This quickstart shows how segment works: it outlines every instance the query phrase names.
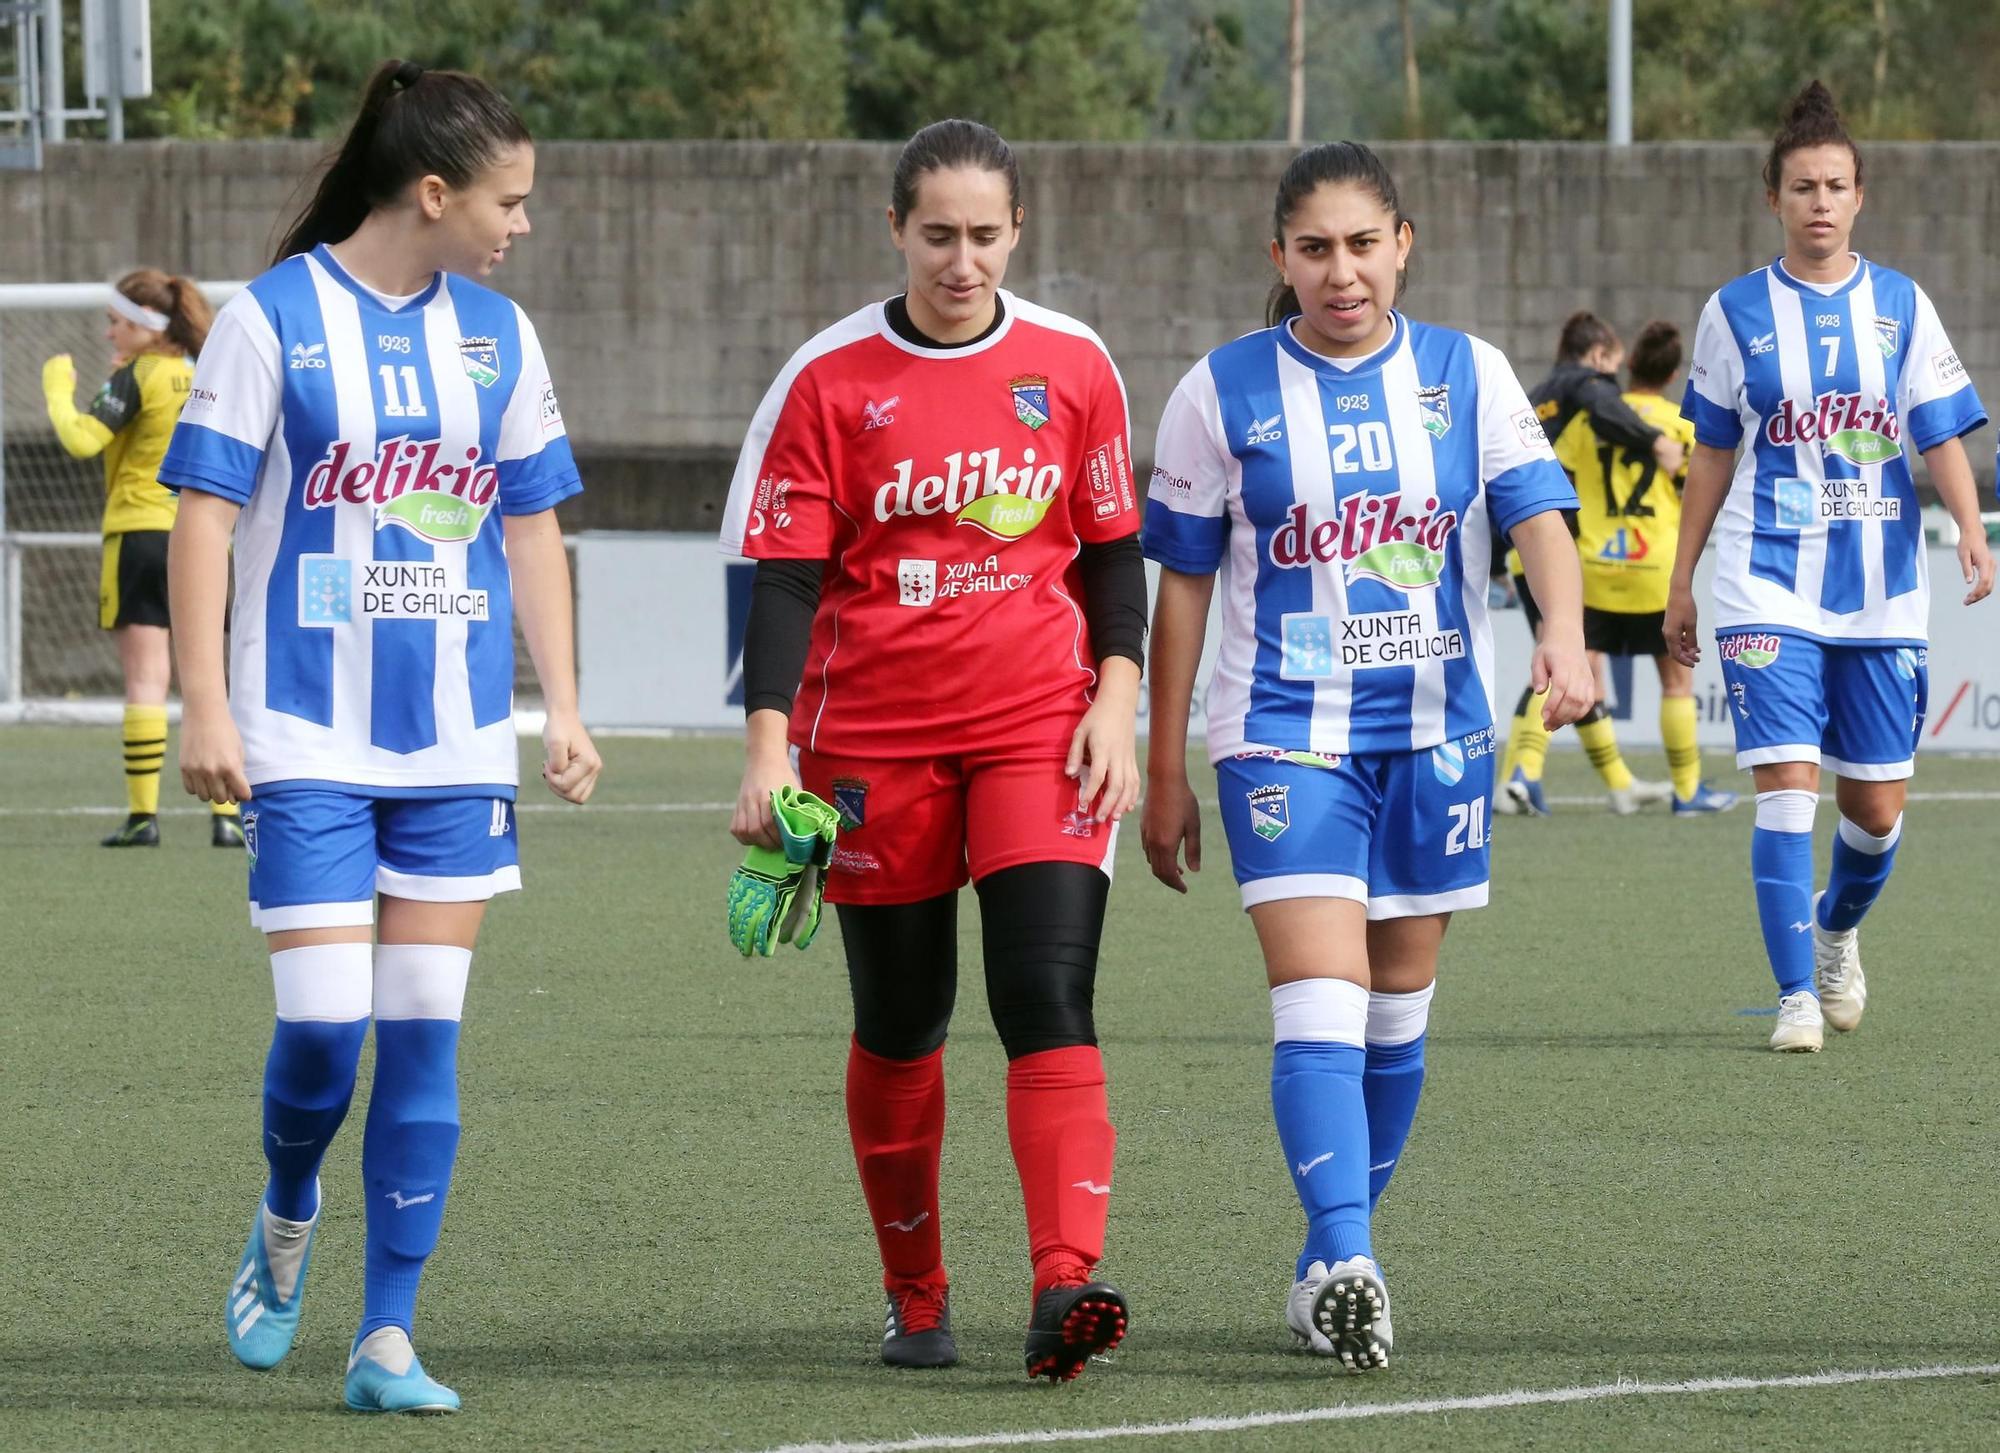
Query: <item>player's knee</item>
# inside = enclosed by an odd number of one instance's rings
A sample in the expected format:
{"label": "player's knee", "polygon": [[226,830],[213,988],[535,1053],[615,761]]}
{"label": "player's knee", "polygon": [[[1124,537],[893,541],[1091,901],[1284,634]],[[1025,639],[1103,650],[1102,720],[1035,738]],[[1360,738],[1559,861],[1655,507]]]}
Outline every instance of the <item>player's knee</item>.
{"label": "player's knee", "polygon": [[1108,880],[1101,871],[1081,863],[1028,864],[994,873],[979,884],[989,1008],[1009,1059],[1061,1048],[1095,1045],[1094,986]]}
{"label": "player's knee", "polygon": [[838,911],[849,974],[857,1042],[869,1053],[888,1060],[908,1061],[928,1057],[943,1045],[956,999],[956,893],[912,904],[886,905],[840,905]]}
{"label": "player's knee", "polygon": [[855,1039],[864,1050],[881,1058],[896,1061],[920,1060],[936,1052],[946,1039],[955,996],[952,992],[918,992],[910,993],[855,994]]}

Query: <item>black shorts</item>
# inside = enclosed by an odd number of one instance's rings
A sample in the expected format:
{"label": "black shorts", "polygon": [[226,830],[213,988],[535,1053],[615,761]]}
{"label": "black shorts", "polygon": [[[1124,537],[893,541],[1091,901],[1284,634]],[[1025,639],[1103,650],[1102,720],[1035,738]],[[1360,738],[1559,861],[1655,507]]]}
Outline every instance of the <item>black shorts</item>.
{"label": "black shorts", "polygon": [[108,630],[131,625],[169,627],[167,568],[168,531],[136,531],[105,536],[100,584],[100,627]]}
{"label": "black shorts", "polygon": [[1515,573],[1512,577],[1517,599],[1529,625],[1532,634],[1538,636],[1542,620],[1542,615],[1533,597],[1525,575]]}
{"label": "black shorts", "polygon": [[1608,611],[1586,606],[1584,610],[1584,633],[1586,648],[1591,651],[1619,657],[1658,657],[1666,654],[1663,632],[1664,611],[1636,613]]}

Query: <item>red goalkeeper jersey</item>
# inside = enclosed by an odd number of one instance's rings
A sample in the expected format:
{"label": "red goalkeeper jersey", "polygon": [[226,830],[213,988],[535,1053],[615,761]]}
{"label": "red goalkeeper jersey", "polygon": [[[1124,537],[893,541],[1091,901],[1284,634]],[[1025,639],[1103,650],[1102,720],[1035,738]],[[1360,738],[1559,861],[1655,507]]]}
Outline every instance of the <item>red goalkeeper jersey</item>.
{"label": "red goalkeeper jersey", "polygon": [[842,756],[904,758],[1023,745],[1067,745],[1097,679],[1074,568],[1080,545],[1122,538],[1139,529],[1123,383],[1096,333],[1074,319],[1002,293],[1002,319],[991,335],[961,348],[923,348],[892,331],[883,304],[872,304],[819,334],[789,361],[757,410],[735,472],[721,534],[724,550],[755,559],[828,560],[805,673],[790,719],[794,745]]}

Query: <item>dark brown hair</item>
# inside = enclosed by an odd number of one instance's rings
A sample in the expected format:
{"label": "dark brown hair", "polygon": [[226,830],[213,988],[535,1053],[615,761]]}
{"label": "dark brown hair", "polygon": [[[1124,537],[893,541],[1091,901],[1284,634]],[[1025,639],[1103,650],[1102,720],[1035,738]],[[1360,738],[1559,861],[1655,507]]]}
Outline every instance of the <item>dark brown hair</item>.
{"label": "dark brown hair", "polygon": [[1848,148],[1854,163],[1854,185],[1858,188],[1862,183],[1863,160],[1858,147],[1846,129],[1832,94],[1822,82],[1815,78],[1787,104],[1763,172],[1767,189],[1774,193],[1779,190],[1785,160],[1793,151],[1825,145],[1840,145]]}
{"label": "dark brown hair", "polygon": [[891,208],[899,227],[916,205],[918,188],[924,176],[934,171],[967,168],[994,172],[1003,176],[1008,184],[1010,217],[1018,216],[1022,205],[1018,162],[1010,146],[997,131],[979,122],[962,119],[946,119],[924,126],[901,149],[892,177]]}
{"label": "dark brown hair", "polygon": [[[1394,217],[1397,232],[1411,220],[1403,212],[1395,180],[1377,154],[1361,142],[1341,141],[1318,145],[1297,154],[1288,165],[1278,184],[1273,217],[1273,236],[1282,250],[1285,230],[1304,201],[1323,185],[1351,183],[1368,189]],[[1272,327],[1302,311],[1294,289],[1279,279],[1267,298],[1266,327]],[[1399,272],[1397,294],[1400,299],[1407,277]]]}
{"label": "dark brown hair", "polygon": [[1628,358],[1628,375],[1635,386],[1650,389],[1663,389],[1680,368],[1684,355],[1682,334],[1676,325],[1663,319],[1645,323],[1636,337]]}
{"label": "dark brown hair", "polygon": [[1622,343],[1612,326],[1588,310],[1580,310],[1571,314],[1565,321],[1559,336],[1557,363],[1580,363],[1587,354],[1598,348],[1620,348]]}
{"label": "dark brown hair", "polygon": [[212,307],[195,281],[151,268],[141,268],[127,273],[114,284],[117,291],[131,301],[168,317],[169,322],[163,336],[190,357],[197,357],[205,342],[213,319]]}
{"label": "dark brown hair", "polygon": [[533,143],[529,131],[508,102],[485,81],[460,71],[428,70],[414,62],[390,59],[377,66],[364,89],[359,110],[338,152],[331,158],[314,194],[288,230],[273,262],[349,237],[375,207],[391,202],[411,181],[433,173],[454,187],[468,187],[511,146]]}

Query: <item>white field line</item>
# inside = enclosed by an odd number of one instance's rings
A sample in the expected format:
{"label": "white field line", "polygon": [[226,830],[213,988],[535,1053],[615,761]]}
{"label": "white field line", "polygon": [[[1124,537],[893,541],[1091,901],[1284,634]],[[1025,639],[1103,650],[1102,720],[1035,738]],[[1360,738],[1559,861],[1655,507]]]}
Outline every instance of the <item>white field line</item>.
{"label": "white field line", "polygon": [[1620,1381],[1595,1385],[1545,1389],[1522,1389],[1486,1395],[1379,1403],[1345,1404],[1304,1410],[1189,1419],[1180,1422],[957,1435],[921,1436],[895,1440],[800,1443],[769,1449],[765,1453],[926,1453],[931,1450],[1019,1447],[1232,1432],[1295,1425],[1579,1403],[1624,1398],[1812,1388],[2000,1375],[2000,1363],[1841,1371],[1770,1377],[1722,1377],[1673,1382]]}
{"label": "white field line", "polygon": [[[677,801],[642,803],[595,803],[582,810],[561,802],[525,801],[518,804],[517,811],[525,813],[656,814],[693,814],[733,812],[733,801]],[[125,816],[126,808],[100,805],[72,805],[66,806],[0,807],[0,818]],[[1949,791],[1910,791],[1906,800],[1912,803],[1972,803],[2000,801],[2000,789]],[[1553,806],[1603,808],[1605,800],[1601,795],[1550,796]],[[159,815],[172,817],[206,815],[206,809],[194,806],[164,807]],[[1212,809],[1219,805],[1215,799],[1199,798],[1199,806]],[[1641,813],[1650,819],[1665,820],[1667,812]],[[1825,793],[1821,800],[1832,801],[1832,794]],[[1746,811],[1745,818],[1755,815]]]}

